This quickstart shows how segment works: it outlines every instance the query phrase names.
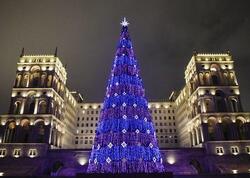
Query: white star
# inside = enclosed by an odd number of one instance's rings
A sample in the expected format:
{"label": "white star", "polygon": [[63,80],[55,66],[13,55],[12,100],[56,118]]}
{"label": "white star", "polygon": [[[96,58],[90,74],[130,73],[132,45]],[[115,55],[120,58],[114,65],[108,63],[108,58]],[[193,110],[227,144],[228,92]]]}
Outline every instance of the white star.
{"label": "white star", "polygon": [[123,103],[122,106],[125,107],[126,105],[126,103]]}
{"label": "white star", "polygon": [[114,96],[118,96],[117,92],[116,94],[115,92]]}
{"label": "white star", "polygon": [[150,130],[147,130],[147,134],[150,134]]}
{"label": "white star", "polygon": [[124,17],[122,22],[120,24],[125,27],[129,25],[128,20],[127,22],[126,17]]}
{"label": "white star", "polygon": [[117,86],[120,84],[117,82],[114,84]]}
{"label": "white star", "polygon": [[109,148],[112,148],[113,144],[110,142],[108,145]]}
{"label": "white star", "polygon": [[94,162],[96,165],[97,163],[97,159],[95,157]]}
{"label": "white star", "polygon": [[145,116],[144,121],[147,122],[147,118]]}
{"label": "white star", "polygon": [[98,143],[97,148],[98,151],[100,149],[100,145]]}
{"label": "white star", "polygon": [[108,157],[106,160],[107,163],[110,163],[111,161],[112,160]]}
{"label": "white star", "polygon": [[127,116],[125,115],[123,115],[123,119],[127,119]]}
{"label": "white star", "polygon": [[153,148],[153,144],[151,142],[149,145],[150,148]]}
{"label": "white star", "polygon": [[137,107],[137,104],[135,103],[134,102],[133,107]]}
{"label": "white star", "polygon": [[153,162],[156,162],[156,158],[154,156],[153,158]]}
{"label": "white star", "polygon": [[126,95],[126,92],[123,92],[123,95]]}
{"label": "white star", "polygon": [[140,132],[137,128],[135,132],[138,134]]}
{"label": "white star", "polygon": [[126,129],[123,129],[122,132],[123,133],[125,134],[127,132]]}
{"label": "white star", "polygon": [[138,115],[133,116],[136,118],[134,119],[138,119]]}
{"label": "white star", "polygon": [[124,142],[121,143],[123,144],[121,144],[123,148],[127,146],[128,145]]}
{"label": "white star", "polygon": [[114,104],[112,104],[113,109],[116,105]]}

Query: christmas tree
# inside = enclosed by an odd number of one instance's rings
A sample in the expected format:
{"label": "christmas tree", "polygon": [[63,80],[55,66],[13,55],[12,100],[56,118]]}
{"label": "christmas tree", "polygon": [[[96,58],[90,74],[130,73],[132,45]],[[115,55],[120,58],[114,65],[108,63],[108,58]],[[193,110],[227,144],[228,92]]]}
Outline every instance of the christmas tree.
{"label": "christmas tree", "polygon": [[159,150],[154,127],[148,107],[148,103],[145,97],[145,91],[142,84],[142,80],[139,75],[139,70],[138,63],[135,57],[132,45],[128,31],[128,23],[125,18],[123,19],[119,43],[117,49],[110,78],[108,84],[106,94],[101,112],[99,118],[99,122],[89,162],[87,173],[153,173],[164,172],[161,155]]}

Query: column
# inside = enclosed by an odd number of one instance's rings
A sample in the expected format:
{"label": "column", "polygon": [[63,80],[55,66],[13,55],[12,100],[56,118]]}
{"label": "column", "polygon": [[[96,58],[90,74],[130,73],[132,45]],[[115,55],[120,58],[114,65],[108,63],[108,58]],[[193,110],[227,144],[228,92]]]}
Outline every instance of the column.
{"label": "column", "polygon": [[197,143],[197,145],[200,144],[199,134],[198,129],[199,128],[195,128],[196,137]]}
{"label": "column", "polygon": [[23,114],[24,112],[25,103],[25,99],[23,99],[22,102],[20,112],[20,114]]}
{"label": "column", "polygon": [[35,102],[34,114],[37,114],[38,112],[38,101],[39,101],[36,97]]}

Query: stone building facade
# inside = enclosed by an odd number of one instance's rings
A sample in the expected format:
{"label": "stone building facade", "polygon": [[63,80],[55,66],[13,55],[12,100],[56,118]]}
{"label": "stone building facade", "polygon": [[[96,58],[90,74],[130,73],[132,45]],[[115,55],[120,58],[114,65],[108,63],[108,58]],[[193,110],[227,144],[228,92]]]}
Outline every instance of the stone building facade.
{"label": "stone building facade", "polygon": [[[26,55],[22,54],[17,65],[16,78],[12,89],[9,113],[0,117],[0,174],[9,175],[73,175],[84,172],[88,164],[88,157],[92,146],[99,115],[103,103],[86,103],[80,94],[69,90],[66,85],[67,75],[65,68],[56,54],[52,55]],[[185,85],[182,90],[173,92],[167,101],[159,101],[149,102],[149,107],[157,135],[158,143],[162,153],[166,170],[171,171],[175,174],[230,173],[245,173],[250,172],[250,113],[244,111],[241,103],[239,86],[234,68],[233,56],[229,53],[217,54],[203,54],[194,52],[185,70]]]}

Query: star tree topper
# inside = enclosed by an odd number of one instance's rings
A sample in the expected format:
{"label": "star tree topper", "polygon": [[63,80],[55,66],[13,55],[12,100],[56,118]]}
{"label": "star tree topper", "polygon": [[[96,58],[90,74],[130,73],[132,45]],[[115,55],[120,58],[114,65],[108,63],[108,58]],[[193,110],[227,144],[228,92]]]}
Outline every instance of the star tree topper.
{"label": "star tree topper", "polygon": [[128,20],[127,22],[126,17],[124,17],[122,22],[120,24],[125,27],[129,25]]}

